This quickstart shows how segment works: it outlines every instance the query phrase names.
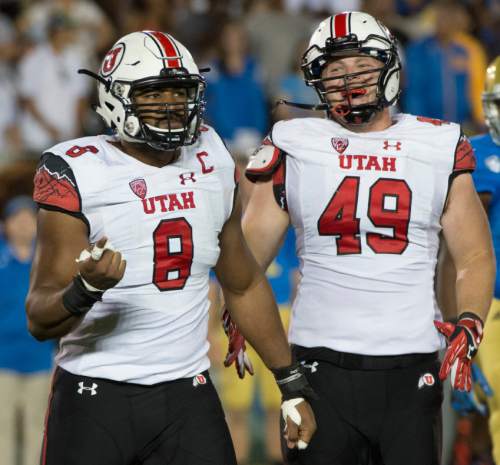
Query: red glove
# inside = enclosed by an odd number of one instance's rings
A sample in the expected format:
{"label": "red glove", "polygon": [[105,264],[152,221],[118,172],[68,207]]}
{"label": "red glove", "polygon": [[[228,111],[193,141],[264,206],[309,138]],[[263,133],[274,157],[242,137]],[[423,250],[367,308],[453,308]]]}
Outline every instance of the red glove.
{"label": "red glove", "polygon": [[441,367],[439,374],[441,380],[444,380],[451,373],[451,382],[453,388],[461,391],[471,391],[472,379],[471,369],[472,359],[477,352],[478,348],[483,336],[483,322],[478,316],[470,312],[465,312],[460,315],[456,324],[433,321],[436,328],[446,337],[448,345]]}
{"label": "red glove", "polygon": [[239,378],[243,379],[247,370],[251,376],[255,373],[251,362],[246,352],[246,348],[245,339],[238,329],[236,325],[231,318],[228,310],[225,308],[222,317],[222,322],[224,331],[229,340],[228,351],[224,363],[227,368],[234,362]]}

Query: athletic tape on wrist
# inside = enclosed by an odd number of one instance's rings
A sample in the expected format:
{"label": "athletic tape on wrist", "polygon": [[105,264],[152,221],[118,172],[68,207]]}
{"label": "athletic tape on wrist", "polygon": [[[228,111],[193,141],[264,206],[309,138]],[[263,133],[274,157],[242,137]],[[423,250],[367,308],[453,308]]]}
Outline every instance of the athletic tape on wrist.
{"label": "athletic tape on wrist", "polygon": [[76,316],[81,316],[87,313],[97,301],[102,299],[103,292],[93,292],[88,290],[83,283],[81,276],[77,275],[63,293],[62,302],[67,311]]}

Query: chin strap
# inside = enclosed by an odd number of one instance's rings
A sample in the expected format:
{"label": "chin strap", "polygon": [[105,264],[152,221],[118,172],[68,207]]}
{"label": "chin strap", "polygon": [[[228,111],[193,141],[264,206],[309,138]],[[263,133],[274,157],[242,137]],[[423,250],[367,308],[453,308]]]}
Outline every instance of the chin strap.
{"label": "chin strap", "polygon": [[360,110],[349,108],[349,105],[338,104],[332,108],[328,104],[324,103],[316,104],[316,105],[292,102],[282,99],[281,99],[276,102],[275,108],[279,105],[283,104],[289,106],[314,111],[327,111],[328,117],[332,118],[330,110],[335,113],[337,117],[342,118],[349,124],[361,124],[369,122],[372,117],[376,113],[377,109],[366,109]]}
{"label": "chin strap", "polygon": [[310,110],[315,111],[327,111],[329,108],[328,104],[323,103],[315,105],[309,104],[291,102],[283,99],[279,99],[276,103],[275,107],[282,104],[298,108]]}

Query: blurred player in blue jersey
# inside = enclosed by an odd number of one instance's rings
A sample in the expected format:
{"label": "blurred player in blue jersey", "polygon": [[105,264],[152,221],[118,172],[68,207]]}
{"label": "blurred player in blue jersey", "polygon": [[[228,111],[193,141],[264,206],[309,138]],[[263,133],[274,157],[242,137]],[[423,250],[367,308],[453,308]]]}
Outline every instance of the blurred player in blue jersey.
{"label": "blurred player in blue jersey", "polygon": [[[238,463],[245,463],[248,459],[250,450],[250,411],[255,396],[258,392],[265,414],[265,432],[267,456],[270,463],[282,463],[280,446],[279,429],[279,411],[281,403],[281,395],[272,376],[248,342],[246,353],[253,366],[254,376],[245,376],[240,380],[234,370],[223,370],[220,374],[220,388],[219,393],[221,397],[235,445]],[[290,305],[293,298],[296,282],[298,263],[295,250],[295,236],[291,227],[287,233],[283,244],[276,258],[269,267],[266,274],[280,309],[280,313],[283,324],[287,330],[290,316]]]}
{"label": "blurred player in blue jersey", "polygon": [[[477,161],[477,170],[472,174],[476,188],[489,218],[495,253],[498,262],[500,258],[500,55],[487,68],[485,89],[483,96],[483,105],[486,121],[489,128],[489,133],[472,138],[471,142],[475,150]],[[474,396],[480,388],[486,396],[489,410],[489,423],[493,446],[493,455],[496,463],[500,463],[500,273],[497,273],[494,298],[491,308],[486,321],[483,341],[478,354],[480,366],[489,385],[481,381],[481,375],[476,376],[477,380]],[[473,396],[468,404],[466,399],[458,410],[472,409],[475,404],[475,409],[484,414],[484,406],[477,402],[477,398]]]}

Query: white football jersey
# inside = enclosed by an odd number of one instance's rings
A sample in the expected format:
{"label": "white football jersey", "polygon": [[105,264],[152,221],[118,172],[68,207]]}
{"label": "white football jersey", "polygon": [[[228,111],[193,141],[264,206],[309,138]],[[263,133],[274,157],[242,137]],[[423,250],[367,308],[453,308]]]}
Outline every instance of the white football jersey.
{"label": "white football jersey", "polygon": [[62,143],[48,150],[42,157],[35,179],[35,200],[44,208],[61,210],[81,218],[88,224],[90,243],[106,236],[127,262],[126,273],[117,286],[104,292],[102,301],[95,304],[76,328],[61,339],[56,361],[61,367],[74,374],[149,385],[154,383],[194,376],[209,367],[207,334],[209,269],[216,264],[219,256],[219,235],[232,210],[235,185],[235,165],[218,135],[210,128],[204,126],[197,144],[182,148],[180,158],[176,162],[160,168],[145,164],[126,154],[110,142],[117,141],[107,136],[87,137]]}
{"label": "white football jersey", "polygon": [[344,352],[369,355],[389,355],[433,352],[443,347],[443,342],[433,324],[433,319],[442,319],[434,293],[434,281],[441,227],[440,223],[452,173],[473,171],[475,162],[471,147],[458,125],[404,114],[397,116],[395,123],[385,131],[357,134],[328,119],[306,118],[279,122],[275,124],[269,138],[252,159],[247,170],[250,180],[273,173],[274,191],[280,205],[287,210],[296,233],[296,248],[300,263],[301,278],[294,304],[289,336],[289,342],[307,347],[325,347]]}

